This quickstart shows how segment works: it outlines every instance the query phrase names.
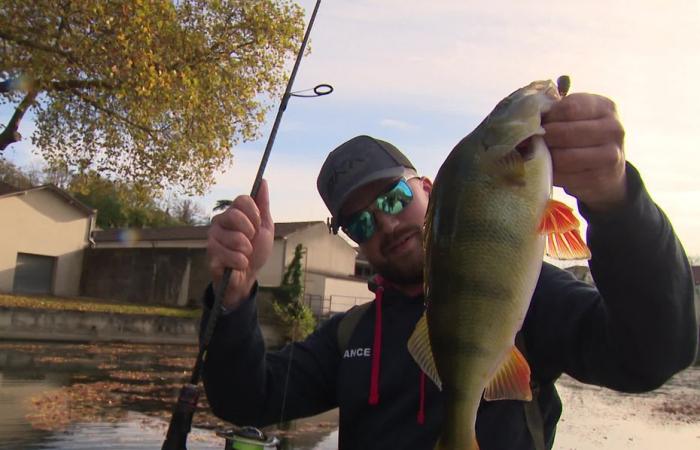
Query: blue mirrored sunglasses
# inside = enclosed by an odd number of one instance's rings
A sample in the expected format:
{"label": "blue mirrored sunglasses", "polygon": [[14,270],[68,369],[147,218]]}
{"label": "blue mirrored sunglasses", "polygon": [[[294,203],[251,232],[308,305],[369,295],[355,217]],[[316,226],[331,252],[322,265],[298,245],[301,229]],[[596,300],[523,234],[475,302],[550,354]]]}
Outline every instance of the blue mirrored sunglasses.
{"label": "blue mirrored sunglasses", "polygon": [[384,193],[378,196],[372,204],[367,208],[358,212],[343,220],[342,229],[349,237],[359,244],[368,240],[372,237],[376,230],[376,222],[374,214],[375,209],[385,214],[392,215],[399,214],[413,200],[413,193],[405,178],[400,179]]}

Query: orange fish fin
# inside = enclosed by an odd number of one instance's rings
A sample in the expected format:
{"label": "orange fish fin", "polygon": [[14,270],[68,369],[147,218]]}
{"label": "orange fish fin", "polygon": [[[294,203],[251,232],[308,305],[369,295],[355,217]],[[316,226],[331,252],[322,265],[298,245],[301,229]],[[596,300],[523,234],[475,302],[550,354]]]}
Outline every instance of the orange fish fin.
{"label": "orange fish fin", "polygon": [[580,259],[591,259],[591,254],[590,250],[585,243],[577,230],[572,230],[559,234],[550,234],[547,236],[546,251],[547,255],[554,258],[563,260]]}
{"label": "orange fish fin", "polygon": [[523,157],[517,150],[513,149],[502,157],[489,163],[486,172],[507,184],[524,185],[525,167]]}
{"label": "orange fish fin", "polygon": [[408,350],[411,355],[418,365],[423,371],[436,385],[441,391],[442,385],[435,363],[429,339],[427,317],[424,312],[415,328],[413,333],[409,339],[408,344]]}
{"label": "orange fish fin", "polygon": [[528,364],[521,352],[514,346],[504,360],[492,379],[487,386],[484,392],[484,399],[489,401],[498,400],[521,400],[530,401],[532,397],[530,386],[530,369]]}
{"label": "orange fish fin", "polygon": [[590,251],[579,233],[578,229],[580,225],[579,221],[575,216],[572,209],[563,203],[556,200],[550,199],[547,204],[542,220],[538,229],[539,233],[546,234],[546,252],[548,256],[559,259],[589,259],[591,255]]}

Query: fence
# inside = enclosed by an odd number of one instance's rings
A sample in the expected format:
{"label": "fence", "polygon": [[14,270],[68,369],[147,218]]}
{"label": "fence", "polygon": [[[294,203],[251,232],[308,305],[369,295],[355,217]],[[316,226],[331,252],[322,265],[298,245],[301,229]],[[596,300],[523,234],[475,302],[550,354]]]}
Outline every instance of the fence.
{"label": "fence", "polygon": [[304,296],[304,302],[313,312],[317,319],[324,319],[340,312],[344,312],[356,305],[362,304],[372,300],[372,298],[364,297],[359,297],[339,295],[332,295],[328,297],[324,297],[320,295],[314,295],[308,294]]}

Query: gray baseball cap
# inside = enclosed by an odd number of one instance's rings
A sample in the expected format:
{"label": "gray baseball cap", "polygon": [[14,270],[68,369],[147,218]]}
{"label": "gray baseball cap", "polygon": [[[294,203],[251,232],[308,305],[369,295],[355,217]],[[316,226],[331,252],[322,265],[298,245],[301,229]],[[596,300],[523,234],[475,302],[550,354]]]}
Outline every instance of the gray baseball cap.
{"label": "gray baseball cap", "polygon": [[362,135],[353,138],[337,147],[329,154],[320,171],[317,181],[318,191],[333,217],[337,221],[339,212],[344,202],[353,191],[369,183],[377,180],[405,176],[417,176],[415,168],[405,155],[390,143],[367,136]]}

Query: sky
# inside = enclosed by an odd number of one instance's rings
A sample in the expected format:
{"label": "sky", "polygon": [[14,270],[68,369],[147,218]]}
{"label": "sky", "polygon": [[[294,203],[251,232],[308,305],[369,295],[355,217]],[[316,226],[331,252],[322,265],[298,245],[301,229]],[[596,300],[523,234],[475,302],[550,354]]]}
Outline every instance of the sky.
{"label": "sky", "polygon": [[[591,92],[614,99],[626,132],[625,155],[640,171],[648,191],[669,217],[690,256],[700,256],[700,89],[695,84],[700,77],[700,0],[638,0],[540,1],[492,0],[488,2],[457,0],[324,0],[311,33],[310,54],[302,60],[293,90],[305,90],[323,82],[334,86],[333,94],[317,98],[292,98],[282,120],[266,172],[271,191],[271,211],[276,222],[322,220],[329,216],[316,191],[316,177],[328,151],[357,134],[368,134],[393,143],[410,158],[422,174],[433,178],[450,149],[485,117],[502,97],[536,79],[554,79],[563,73],[571,76],[573,92]],[[216,183],[207,195],[194,198],[209,210],[217,200],[249,193],[280,100],[274,98],[268,122],[261,130],[261,138],[235,147],[233,166],[216,174]],[[24,166],[38,159],[27,140],[5,150],[7,158]],[[300,0],[308,19],[316,0]],[[28,137],[33,127],[28,120],[19,131]],[[6,123],[10,111],[0,110],[0,123]],[[565,199],[565,194],[557,191],[556,198]]]}

